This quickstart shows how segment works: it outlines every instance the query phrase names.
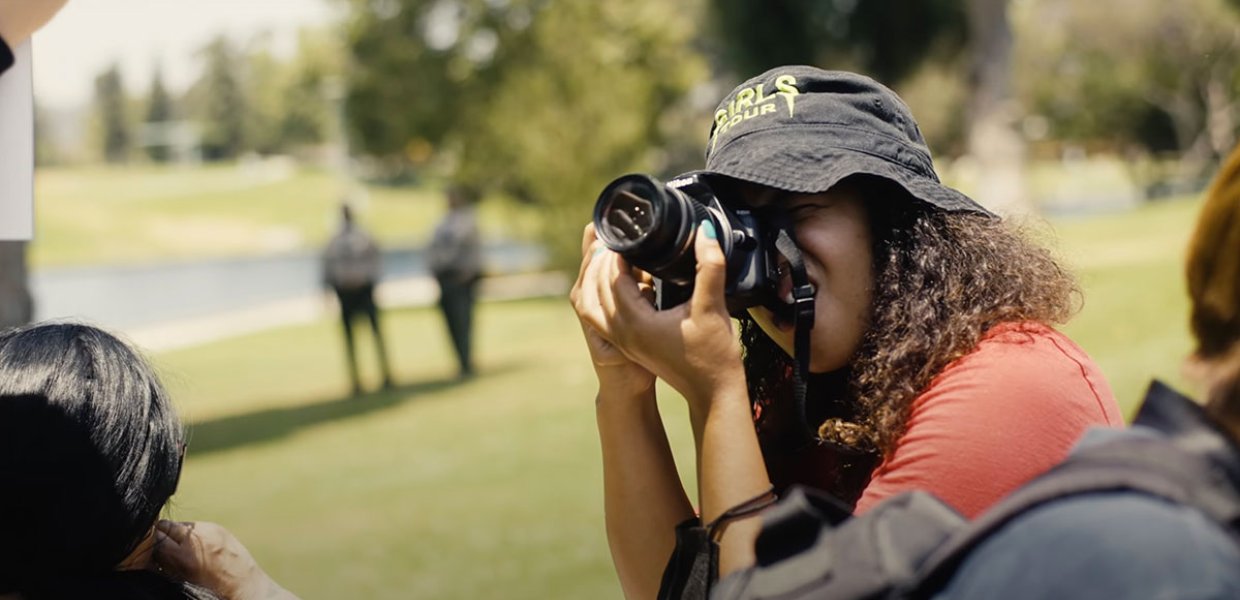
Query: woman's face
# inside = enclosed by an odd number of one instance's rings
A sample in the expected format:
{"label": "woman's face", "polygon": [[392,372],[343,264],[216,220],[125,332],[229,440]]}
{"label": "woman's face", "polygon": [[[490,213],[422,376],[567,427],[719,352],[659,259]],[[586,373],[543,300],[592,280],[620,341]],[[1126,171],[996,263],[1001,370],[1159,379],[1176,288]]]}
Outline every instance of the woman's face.
{"label": "woman's face", "polygon": [[[872,237],[867,213],[858,194],[846,187],[815,194],[798,194],[755,185],[745,185],[739,191],[752,206],[764,206],[777,203],[785,208],[794,226],[795,239],[803,255],[808,279],[815,289],[815,316],[811,336],[811,372],[822,373],[837,370],[848,364],[858,347],[870,321],[874,277],[872,265]],[[776,318],[772,311],[756,306],[748,311],[766,333],[791,357],[794,353],[794,327],[792,322]],[[779,257],[780,262],[785,264],[784,273],[778,284],[779,295],[787,301],[791,298],[792,283],[784,257]]]}

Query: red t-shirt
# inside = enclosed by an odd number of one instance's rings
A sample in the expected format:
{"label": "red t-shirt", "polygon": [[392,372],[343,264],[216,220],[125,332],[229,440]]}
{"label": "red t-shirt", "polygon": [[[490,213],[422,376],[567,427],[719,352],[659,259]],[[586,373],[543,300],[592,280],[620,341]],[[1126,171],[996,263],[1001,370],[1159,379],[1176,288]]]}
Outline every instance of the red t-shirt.
{"label": "red t-shirt", "polygon": [[931,492],[971,519],[1024,483],[1063,460],[1086,429],[1093,426],[1123,426],[1122,415],[1109,386],[1094,362],[1066,336],[1040,323],[1002,324],[990,330],[973,352],[949,364],[914,401],[907,428],[892,454],[876,469],[855,510],[859,515],[887,497],[915,489]]}

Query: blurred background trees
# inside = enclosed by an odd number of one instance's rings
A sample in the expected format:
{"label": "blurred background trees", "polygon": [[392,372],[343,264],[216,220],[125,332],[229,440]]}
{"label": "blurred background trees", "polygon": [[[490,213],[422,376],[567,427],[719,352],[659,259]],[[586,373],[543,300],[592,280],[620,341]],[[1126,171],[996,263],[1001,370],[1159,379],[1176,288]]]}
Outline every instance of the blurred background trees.
{"label": "blurred background trees", "polygon": [[303,32],[292,55],[275,53],[269,39],[234,40],[221,36],[203,48],[198,80],[184,93],[169,92],[157,75],[140,103],[127,99],[118,67],[108,68],[96,81],[97,156],[105,160],[235,160],[248,154],[288,156],[345,169],[333,156],[345,156],[352,176],[389,184],[465,183],[483,193],[539,207],[541,236],[560,266],[575,262],[577,236],[599,187],[621,173],[640,170],[667,176],[699,166],[711,108],[736,82],[778,64],[802,63],[867,72],[895,89],[910,103],[945,173],[991,206],[1014,212],[1034,210],[1025,164],[1106,155],[1122,164],[1139,195],[1150,197],[1199,188],[1240,131],[1240,4],[1234,0],[1135,1],[1131,0],[930,0],[911,4],[897,0],[767,0],[633,0],[618,7],[580,0],[335,0],[344,19],[337,27]]}
{"label": "blurred background trees", "polygon": [[114,64],[95,79],[95,93],[97,113],[100,125],[100,133],[103,159],[109,163],[122,163],[128,160],[132,142],[132,134],[128,103],[119,67]]}
{"label": "blurred background trees", "polygon": [[667,155],[665,140],[686,135],[705,136],[707,110],[696,111],[696,132],[687,134],[684,108],[693,85],[707,79],[706,62],[694,47],[701,8],[695,0],[636,0],[622,4],[556,0],[497,2],[478,0],[358,0],[351,3],[348,117],[351,131],[361,148],[377,157],[384,174],[430,169],[479,189],[539,205],[546,215],[543,238],[561,265],[571,264],[579,251],[580,229],[599,190],[612,176],[635,170],[662,171],[676,159]]}
{"label": "blurred background trees", "polygon": [[1123,154],[1134,167],[1148,166],[1150,159],[1168,154],[1178,158],[1173,173],[1155,172],[1142,175],[1143,187],[1200,185],[1236,141],[1240,80],[1240,10],[1219,0],[1184,0],[1174,3],[1137,3],[1109,0],[1080,3],[1067,0],[1039,0],[1020,13],[1022,32],[1014,71],[1020,75],[1020,94],[1031,113],[1047,120],[1046,137],[1064,143],[1076,143]]}

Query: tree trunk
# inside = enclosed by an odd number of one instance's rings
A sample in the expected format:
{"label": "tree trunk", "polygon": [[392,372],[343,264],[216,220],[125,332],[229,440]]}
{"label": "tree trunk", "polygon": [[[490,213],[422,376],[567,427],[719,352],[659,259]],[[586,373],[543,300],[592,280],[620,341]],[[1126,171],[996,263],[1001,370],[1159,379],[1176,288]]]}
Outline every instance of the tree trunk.
{"label": "tree trunk", "polygon": [[26,324],[33,319],[33,304],[27,281],[26,254],[26,242],[16,241],[0,241],[0,329]]}
{"label": "tree trunk", "polygon": [[1232,101],[1225,70],[1212,69],[1211,77],[1206,83],[1204,92],[1206,111],[1206,126],[1215,155],[1220,161],[1226,158],[1236,143],[1236,117],[1237,103]]}
{"label": "tree trunk", "polygon": [[968,0],[968,9],[972,61],[969,133],[967,137],[968,153],[978,168],[977,200],[1000,215],[1025,215],[1033,212],[1032,202],[1027,192],[1025,171],[1026,143],[1015,127],[1021,112],[1012,97],[1011,70],[1013,38],[1008,17],[1008,0]]}

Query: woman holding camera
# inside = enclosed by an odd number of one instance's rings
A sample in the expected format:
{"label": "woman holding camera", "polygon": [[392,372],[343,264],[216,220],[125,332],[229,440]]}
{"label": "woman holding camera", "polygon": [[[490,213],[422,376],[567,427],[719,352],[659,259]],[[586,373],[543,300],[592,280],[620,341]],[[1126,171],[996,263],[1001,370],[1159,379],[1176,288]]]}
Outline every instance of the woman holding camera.
{"label": "woman holding camera", "polygon": [[[653,597],[676,542],[675,527],[698,516],[719,543],[719,569],[725,573],[751,563],[758,522],[750,517],[791,484],[825,489],[859,512],[892,495],[917,488],[932,492],[971,516],[1066,456],[1073,442],[1089,425],[1121,425],[1119,410],[1098,368],[1077,346],[1050,326],[1071,316],[1075,283],[1053,258],[968,197],[939,183],[923,139],[905,104],[891,91],[862,75],[783,66],[753,78],[729,94],[717,109],[703,176],[717,193],[779,218],[796,249],[778,252],[775,295],[787,303],[812,289],[812,323],[760,305],[734,323],[725,305],[726,260],[710,220],[698,224],[693,250],[698,265],[691,299],[661,312],[652,307],[649,277],[598,242],[592,226],[586,228],[581,271],[571,294],[598,375],[597,419],[602,444],[608,539],[622,586],[629,597]],[[698,511],[690,503],[679,478],[655,403],[654,382],[660,377],[687,399],[697,450]],[[813,433],[810,444],[799,432],[807,421]]]}

